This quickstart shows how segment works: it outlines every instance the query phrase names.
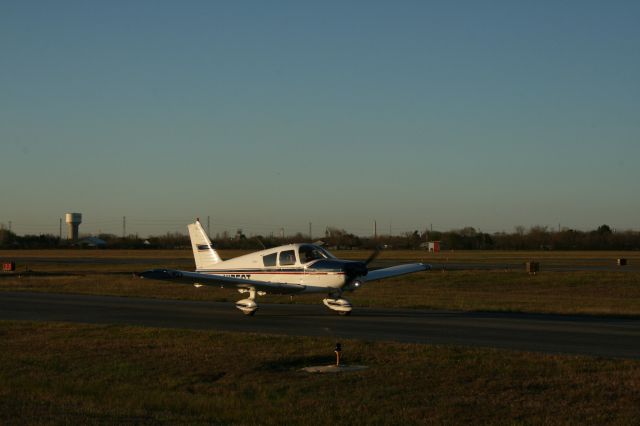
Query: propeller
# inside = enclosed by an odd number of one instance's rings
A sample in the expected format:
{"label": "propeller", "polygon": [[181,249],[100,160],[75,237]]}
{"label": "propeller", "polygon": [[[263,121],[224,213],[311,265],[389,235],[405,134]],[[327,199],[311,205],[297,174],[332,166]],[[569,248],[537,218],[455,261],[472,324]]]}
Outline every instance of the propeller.
{"label": "propeller", "polygon": [[347,278],[344,285],[344,289],[350,289],[352,290],[359,287],[362,283],[357,279],[360,277],[366,276],[368,272],[367,266],[379,256],[380,250],[377,246],[367,259],[363,262],[353,262],[345,265],[344,268]]}
{"label": "propeller", "polygon": [[380,250],[377,246],[374,250],[364,263],[367,265],[377,258],[380,252]]}

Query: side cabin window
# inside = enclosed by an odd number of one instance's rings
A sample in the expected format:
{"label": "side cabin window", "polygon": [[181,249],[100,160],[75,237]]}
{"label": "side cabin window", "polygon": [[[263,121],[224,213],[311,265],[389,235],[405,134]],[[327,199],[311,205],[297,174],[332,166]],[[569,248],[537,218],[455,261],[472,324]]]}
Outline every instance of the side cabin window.
{"label": "side cabin window", "polygon": [[262,257],[264,258],[263,259],[263,262],[265,267],[271,267],[276,266],[277,253],[273,253]]}
{"label": "side cabin window", "polygon": [[293,250],[289,250],[281,252],[280,253],[279,260],[280,266],[293,265],[296,263],[295,251]]}

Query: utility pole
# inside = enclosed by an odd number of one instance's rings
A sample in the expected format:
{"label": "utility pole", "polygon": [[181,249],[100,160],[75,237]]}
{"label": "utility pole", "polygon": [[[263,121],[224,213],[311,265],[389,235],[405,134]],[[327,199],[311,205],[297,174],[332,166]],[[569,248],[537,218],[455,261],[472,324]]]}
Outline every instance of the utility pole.
{"label": "utility pole", "polygon": [[126,235],[126,216],[123,216],[122,221],[122,238],[124,239]]}
{"label": "utility pole", "polygon": [[281,239],[285,240],[284,239],[284,234],[285,236],[284,231],[285,233],[284,228],[283,226],[281,229],[280,227],[281,235]]}
{"label": "utility pole", "polygon": [[377,222],[378,221],[374,220],[374,239],[377,239]]}
{"label": "utility pole", "polygon": [[62,240],[62,218],[59,218],[59,239]]}
{"label": "utility pole", "polygon": [[12,221],[8,221],[8,229],[11,233],[12,227]]}

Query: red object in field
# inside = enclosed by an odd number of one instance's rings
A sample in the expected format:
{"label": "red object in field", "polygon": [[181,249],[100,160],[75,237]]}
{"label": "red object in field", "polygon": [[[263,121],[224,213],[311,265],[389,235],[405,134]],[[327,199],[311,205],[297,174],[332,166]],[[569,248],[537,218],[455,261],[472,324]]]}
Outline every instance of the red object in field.
{"label": "red object in field", "polygon": [[5,262],[7,263],[3,263],[3,271],[6,272],[10,272],[15,271],[15,262]]}
{"label": "red object in field", "polygon": [[428,248],[429,252],[439,253],[440,251],[440,241],[431,241],[429,242],[428,243]]}

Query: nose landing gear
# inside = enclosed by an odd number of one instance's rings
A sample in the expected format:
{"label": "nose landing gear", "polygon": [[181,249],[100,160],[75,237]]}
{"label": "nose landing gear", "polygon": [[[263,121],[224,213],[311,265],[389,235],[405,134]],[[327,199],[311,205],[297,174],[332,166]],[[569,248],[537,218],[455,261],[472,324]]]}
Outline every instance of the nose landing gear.
{"label": "nose landing gear", "polygon": [[350,315],[352,310],[352,305],[348,300],[341,297],[341,294],[330,294],[328,298],[323,299],[323,302],[326,307],[336,312],[341,315],[346,316]]}

